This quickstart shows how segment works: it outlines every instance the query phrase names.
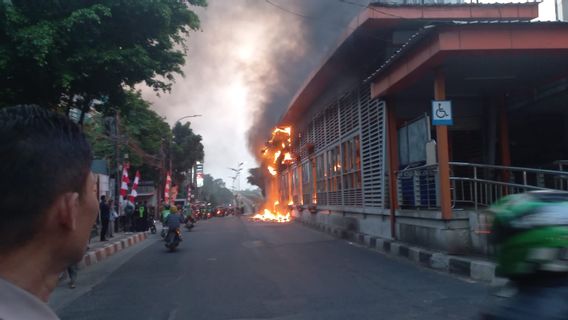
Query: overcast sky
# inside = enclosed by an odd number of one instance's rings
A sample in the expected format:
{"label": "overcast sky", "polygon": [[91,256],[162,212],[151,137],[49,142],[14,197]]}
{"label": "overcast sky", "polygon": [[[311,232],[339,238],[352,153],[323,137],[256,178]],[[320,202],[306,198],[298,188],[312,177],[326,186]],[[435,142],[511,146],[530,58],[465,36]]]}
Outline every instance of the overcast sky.
{"label": "overcast sky", "polygon": [[[239,162],[244,162],[243,173],[240,179],[241,188],[251,187],[245,182],[249,169],[257,166],[250,141],[262,141],[268,138],[269,130],[284,112],[290,100],[310,72],[320,63],[361,7],[338,0],[210,0],[207,9],[197,9],[201,22],[202,31],[191,33],[187,61],[184,69],[185,77],[178,77],[170,94],[162,94],[159,98],[150,90],[143,90],[145,98],[153,103],[153,108],[171,124],[183,116],[199,114],[203,117],[191,119],[191,125],[196,133],[202,135],[205,148],[205,172],[222,179],[231,187],[233,172],[228,168],[235,168]],[[554,0],[545,0],[540,9],[542,19],[548,20],[554,17]],[[368,0],[353,0],[358,3],[367,4]]]}

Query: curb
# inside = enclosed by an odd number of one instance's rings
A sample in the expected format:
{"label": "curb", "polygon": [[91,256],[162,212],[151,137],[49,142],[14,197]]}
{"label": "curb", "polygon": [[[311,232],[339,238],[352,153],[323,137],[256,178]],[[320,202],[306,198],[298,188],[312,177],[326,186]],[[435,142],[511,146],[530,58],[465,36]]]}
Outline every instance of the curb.
{"label": "curb", "polygon": [[103,247],[92,250],[87,251],[83,257],[82,261],[79,264],[79,269],[83,269],[103,261],[107,258],[144,240],[148,238],[148,232],[144,232],[142,233],[137,233],[130,236],[114,242],[110,242]]}
{"label": "curb", "polygon": [[436,270],[469,278],[478,281],[492,283],[498,278],[495,274],[495,270],[496,264],[493,262],[465,257],[449,255],[441,252],[437,252],[395,241],[326,225],[310,221],[304,221],[297,219],[294,220],[304,225],[342,239],[354,242],[362,245],[368,248],[376,250],[382,253],[405,258],[422,266]]}

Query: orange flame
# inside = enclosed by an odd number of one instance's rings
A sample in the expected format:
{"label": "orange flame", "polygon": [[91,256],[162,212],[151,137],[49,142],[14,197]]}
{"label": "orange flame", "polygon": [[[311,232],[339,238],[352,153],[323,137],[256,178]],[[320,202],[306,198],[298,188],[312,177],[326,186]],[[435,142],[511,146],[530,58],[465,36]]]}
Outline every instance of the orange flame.
{"label": "orange flame", "polygon": [[268,209],[264,209],[264,210],[263,214],[258,213],[251,218],[252,220],[257,221],[272,222],[283,223],[290,222],[291,220],[291,216],[289,211],[285,214],[281,214],[278,210],[279,201],[275,201],[274,204],[274,210],[272,211]]}
{"label": "orange flame", "polygon": [[285,133],[289,135],[291,134],[291,127],[287,127],[279,128],[278,127],[273,130],[273,134],[281,133]]}
{"label": "orange flame", "polygon": [[290,153],[288,152],[287,151],[284,155],[284,158],[282,162],[283,163],[291,161],[293,161],[293,159]]}
{"label": "orange flame", "polygon": [[277,171],[271,166],[268,166],[267,168],[269,172],[272,176],[276,176],[277,175]]}
{"label": "orange flame", "polygon": [[274,154],[274,163],[276,163],[282,152],[279,150]]}

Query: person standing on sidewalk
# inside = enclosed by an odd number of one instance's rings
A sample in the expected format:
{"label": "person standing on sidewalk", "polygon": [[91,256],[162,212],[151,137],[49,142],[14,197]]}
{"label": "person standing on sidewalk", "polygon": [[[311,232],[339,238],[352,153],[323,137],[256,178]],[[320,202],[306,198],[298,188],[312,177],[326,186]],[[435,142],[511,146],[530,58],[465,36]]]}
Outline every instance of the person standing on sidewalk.
{"label": "person standing on sidewalk", "polygon": [[124,227],[124,231],[127,232],[132,232],[133,230],[134,207],[134,205],[128,200],[126,200],[126,204],[124,210],[125,215],[124,220],[125,222]]}
{"label": "person standing on sidewalk", "polygon": [[106,200],[106,196],[102,194],[101,199],[99,206],[101,221],[101,228],[100,241],[107,241],[106,236],[108,231],[108,227],[110,218],[110,209],[108,204]]}
{"label": "person standing on sidewalk", "polygon": [[36,106],[19,106],[0,109],[0,193],[0,309],[0,319],[32,319],[53,320],[59,317],[46,305],[50,295],[56,287],[60,275],[69,266],[80,261],[83,257],[92,226],[95,222],[97,214],[96,178],[90,170],[93,157],[90,146],[80,128],[64,116]]}
{"label": "person standing on sidewalk", "polygon": [[73,263],[67,268],[67,272],[69,277],[69,281],[68,285],[70,289],[75,289],[76,287],[77,274],[78,274],[79,267],[78,263]]}
{"label": "person standing on sidewalk", "polygon": [[118,217],[114,203],[113,199],[112,201],[111,199],[109,202],[109,209],[110,211],[109,216],[109,220],[108,235],[111,239],[114,235],[115,229],[115,223]]}

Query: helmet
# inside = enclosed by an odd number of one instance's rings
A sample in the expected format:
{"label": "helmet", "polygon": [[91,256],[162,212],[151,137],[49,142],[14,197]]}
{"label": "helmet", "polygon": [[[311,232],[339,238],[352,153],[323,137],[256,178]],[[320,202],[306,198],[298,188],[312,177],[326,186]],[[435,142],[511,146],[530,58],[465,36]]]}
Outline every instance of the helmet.
{"label": "helmet", "polygon": [[497,268],[496,273],[501,276],[512,278],[519,278],[528,277],[538,273],[568,273],[568,192],[550,191],[535,191],[506,196],[495,203],[490,209],[494,216],[492,231],[493,241],[496,247]]}

